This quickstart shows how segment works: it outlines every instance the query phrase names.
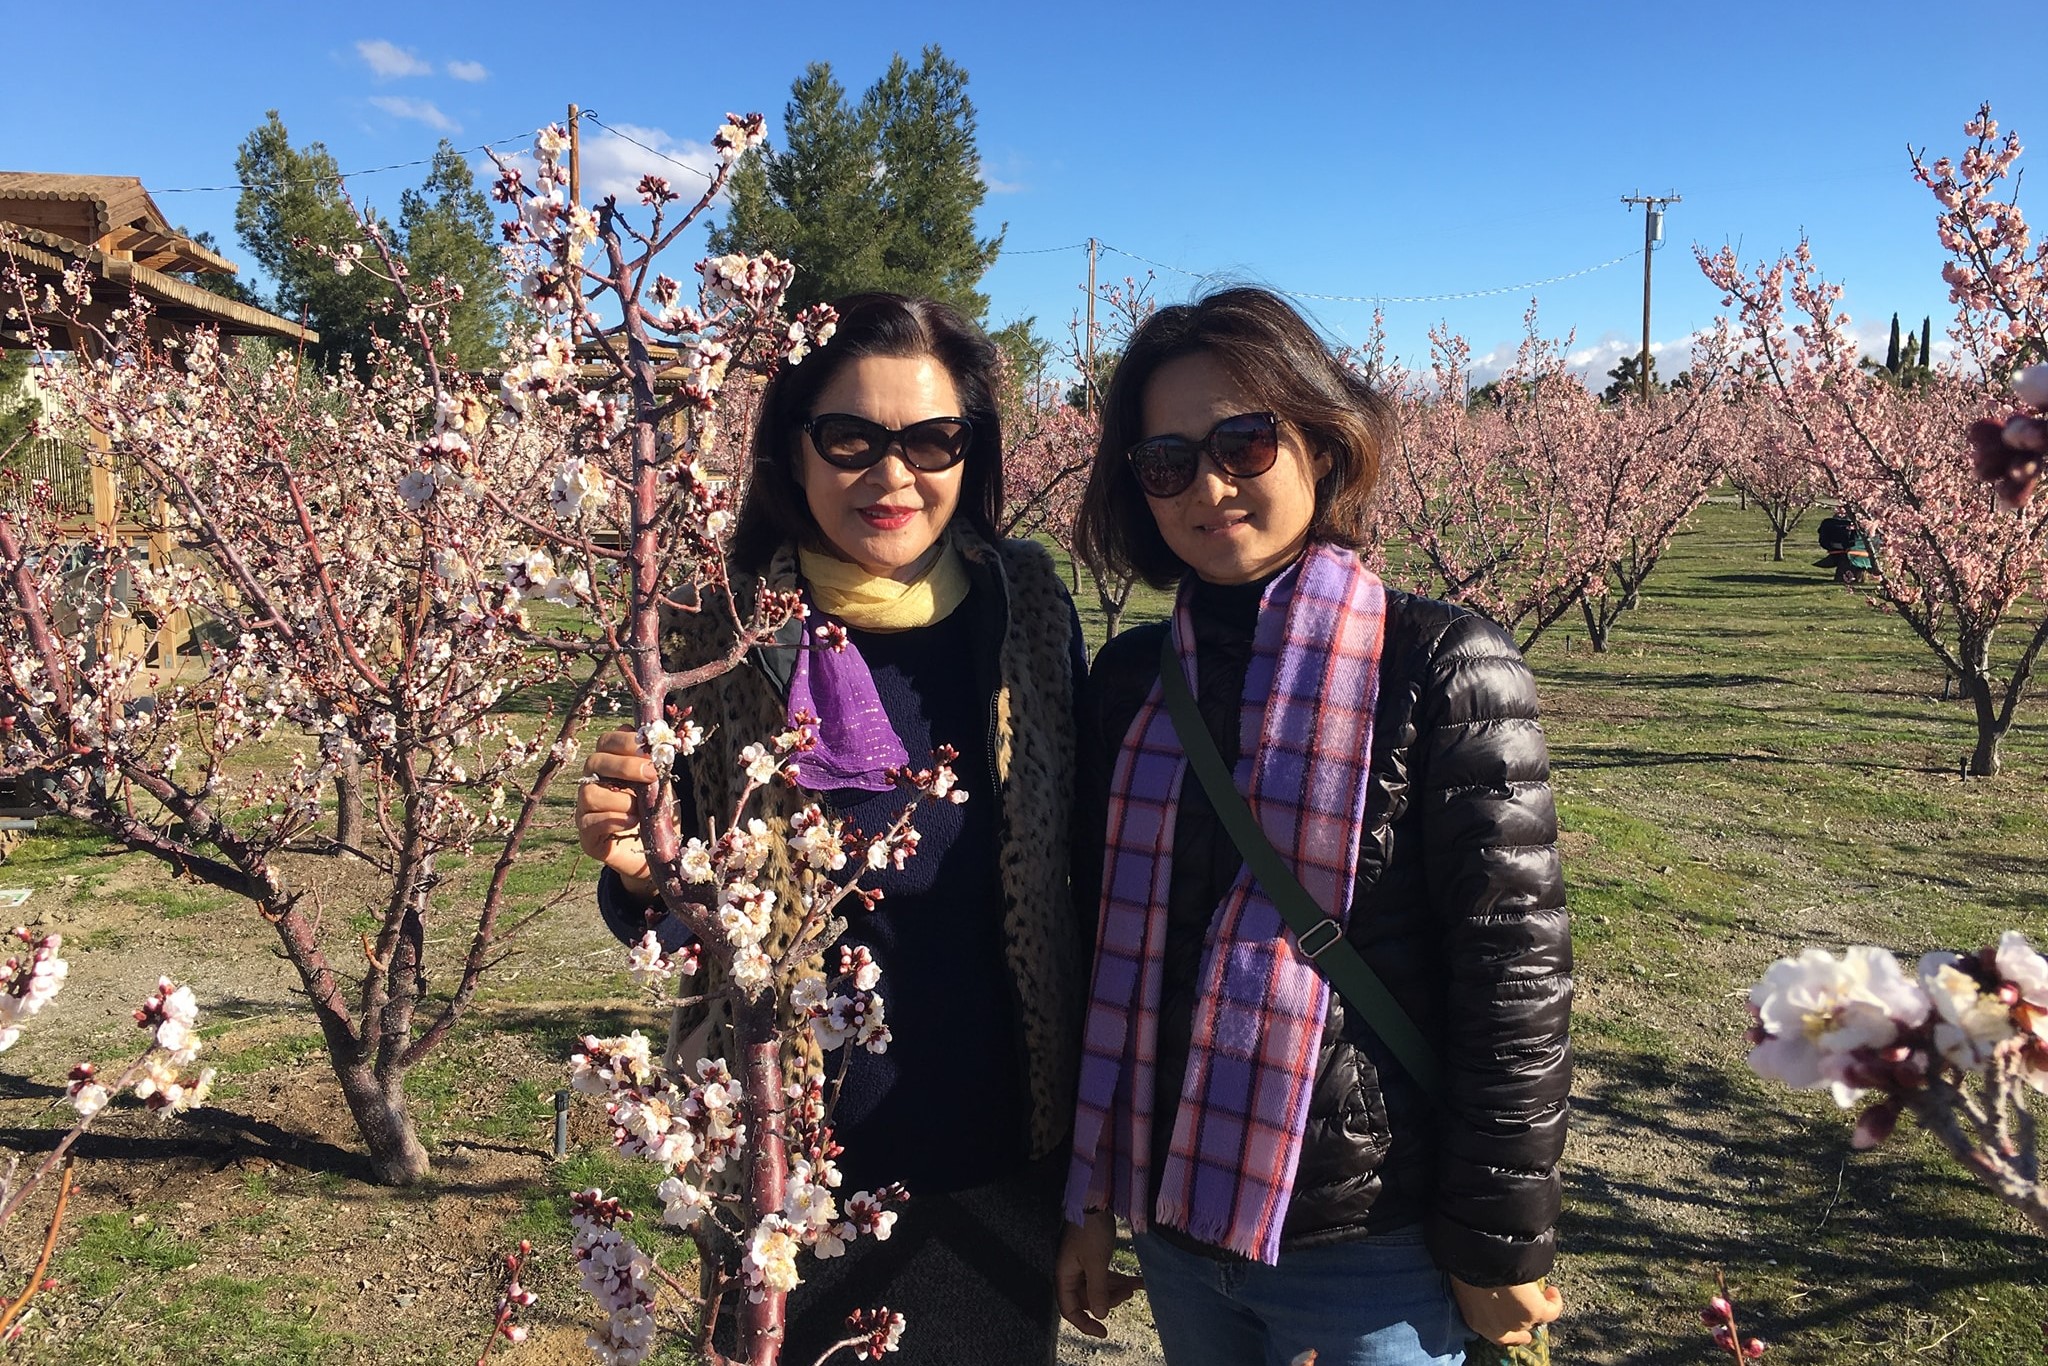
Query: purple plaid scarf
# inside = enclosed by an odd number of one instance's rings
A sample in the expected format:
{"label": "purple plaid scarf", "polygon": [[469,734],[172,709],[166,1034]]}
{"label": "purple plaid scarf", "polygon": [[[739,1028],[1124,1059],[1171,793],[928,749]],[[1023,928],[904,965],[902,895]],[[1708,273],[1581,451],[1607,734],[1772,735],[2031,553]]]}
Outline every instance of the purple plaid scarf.
{"label": "purple plaid scarf", "polygon": [[[1275,907],[1247,870],[1241,870],[1213,920],[1193,1019],[1193,1038],[1154,1220],[1269,1265],[1276,1261],[1303,1135],[1328,1000],[1328,981],[1298,949]],[[1314,545],[1268,587],[1260,608],[1245,686],[1236,781],[1262,828],[1319,906],[1342,924],[1348,917],[1357,866],[1384,629],[1385,588],[1347,549]],[[1139,1231],[1147,1228],[1159,1007],[1178,797],[1187,765],[1156,683],[1121,744],[1112,779],[1096,963],[1086,1028],[1067,1201],[1067,1218],[1078,1223],[1087,1209],[1111,1208]],[[1188,588],[1184,585],[1170,628],[1192,686],[1196,674]]]}

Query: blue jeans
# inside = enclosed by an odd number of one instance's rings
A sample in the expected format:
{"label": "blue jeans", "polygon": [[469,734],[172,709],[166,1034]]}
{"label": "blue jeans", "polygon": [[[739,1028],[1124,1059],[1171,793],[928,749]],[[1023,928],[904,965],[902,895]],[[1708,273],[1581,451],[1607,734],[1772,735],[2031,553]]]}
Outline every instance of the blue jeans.
{"label": "blue jeans", "polygon": [[1133,1238],[1167,1366],[1287,1366],[1303,1351],[1315,1349],[1318,1366],[1460,1366],[1470,1333],[1453,1301],[1447,1277],[1431,1262],[1419,1227],[1337,1244],[1285,1252],[1275,1267],[1237,1259],[1217,1260],[1175,1246],[1147,1232]]}

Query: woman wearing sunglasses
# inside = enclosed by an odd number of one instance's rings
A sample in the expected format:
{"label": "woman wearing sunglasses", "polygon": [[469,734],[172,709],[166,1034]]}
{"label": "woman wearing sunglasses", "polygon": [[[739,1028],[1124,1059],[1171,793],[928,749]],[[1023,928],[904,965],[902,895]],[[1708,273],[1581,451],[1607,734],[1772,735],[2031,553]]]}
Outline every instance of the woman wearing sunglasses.
{"label": "woman wearing sunglasses", "polygon": [[[770,784],[764,815],[779,821],[814,799],[861,830],[884,830],[905,801],[887,772],[950,744],[965,803],[922,807],[916,857],[862,879],[883,894],[871,911],[855,910],[841,944],[867,948],[879,968],[892,1039],[885,1053],[826,1057],[828,1076],[848,1068],[836,1115],[841,1197],[900,1181],[911,1194],[888,1241],[856,1240],[843,1257],[806,1265],[781,1359],[808,1364],[842,1336],[848,1311],[883,1304],[908,1316],[901,1361],[1049,1364],[1059,1325],[1049,1276],[1056,1245],[1088,940],[1068,889],[1076,694],[1086,667],[1076,615],[1048,553],[1036,543],[1000,540],[993,524],[1003,495],[995,346],[950,307],[927,300],[870,293],[840,301],[835,338],[801,365],[782,369],[765,388],[753,443],[754,469],[729,545],[734,602],[748,611],[758,583],[804,591],[812,617],[687,699],[710,740],[684,763],[685,830],[729,818],[744,778],[737,749],[786,729],[799,711],[818,717],[819,746],[798,756],[799,789]],[[577,804],[582,848],[605,863],[599,898],[607,923],[629,943],[651,928],[679,942],[675,918],[654,922],[634,798],[605,782],[652,776],[633,731],[613,731],[589,762]],[[720,611],[683,616],[673,644],[685,664],[721,655]],[[783,907],[798,904],[771,867],[762,880]],[[817,649],[820,631],[844,626],[848,649]],[[701,1052],[719,1054],[722,1019],[711,1019]]]}
{"label": "woman wearing sunglasses", "polygon": [[1484,616],[1386,587],[1356,554],[1391,410],[1279,297],[1239,288],[1158,313],[1139,330],[1115,372],[1078,530],[1085,551],[1179,592],[1171,621],[1125,632],[1098,654],[1083,707],[1083,815],[1101,832],[1102,868],[1076,867],[1102,893],[1058,1281],[1063,1314],[1091,1336],[1129,1283],[1107,1268],[1118,1216],[1128,1221],[1169,1366],[1283,1365],[1313,1347],[1320,1366],[1461,1362],[1469,1331],[1501,1344],[1523,1343],[1562,1306],[1548,1286],[1569,1083],[1570,945],[1533,679],[1507,636]]}

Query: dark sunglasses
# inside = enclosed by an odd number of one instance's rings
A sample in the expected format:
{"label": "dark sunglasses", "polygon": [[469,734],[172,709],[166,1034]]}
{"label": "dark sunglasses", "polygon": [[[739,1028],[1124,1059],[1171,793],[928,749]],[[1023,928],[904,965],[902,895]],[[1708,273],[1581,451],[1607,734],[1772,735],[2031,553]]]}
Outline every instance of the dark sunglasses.
{"label": "dark sunglasses", "polygon": [[1154,437],[1136,445],[1126,455],[1141,490],[1153,498],[1175,497],[1191,486],[1196,476],[1200,457],[1206,453],[1219,470],[1234,479],[1254,478],[1270,470],[1278,457],[1277,420],[1270,411],[1232,416],[1219,421],[1201,441],[1194,441],[1178,435]]}
{"label": "dark sunglasses", "polygon": [[962,417],[933,417],[900,429],[890,429],[874,421],[850,414],[830,413],[813,417],[803,425],[820,457],[832,466],[846,470],[864,470],[878,464],[893,448],[900,448],[907,465],[926,473],[950,469],[965,457],[973,436],[972,422]]}

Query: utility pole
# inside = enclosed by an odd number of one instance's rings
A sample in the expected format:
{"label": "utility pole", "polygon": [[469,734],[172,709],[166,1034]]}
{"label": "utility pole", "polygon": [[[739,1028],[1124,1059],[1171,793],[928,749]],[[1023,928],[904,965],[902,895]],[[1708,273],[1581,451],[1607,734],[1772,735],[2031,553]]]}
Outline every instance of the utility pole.
{"label": "utility pole", "polygon": [[1638,204],[1645,206],[1645,234],[1643,280],[1643,323],[1642,346],[1639,358],[1639,393],[1646,402],[1650,394],[1651,338],[1651,290],[1653,250],[1662,237],[1663,206],[1683,201],[1680,195],[1648,196],[1638,194],[1622,197],[1621,202],[1632,207]]}
{"label": "utility pole", "polygon": [[1088,240],[1088,269],[1085,342],[1084,346],[1086,371],[1084,378],[1084,416],[1092,417],[1096,378],[1095,355],[1096,324],[1095,318],[1098,241],[1091,236]]}
{"label": "utility pole", "polygon": [[567,117],[570,153],[570,174],[569,191],[571,208],[580,204],[580,107],[572,102],[568,107]]}

